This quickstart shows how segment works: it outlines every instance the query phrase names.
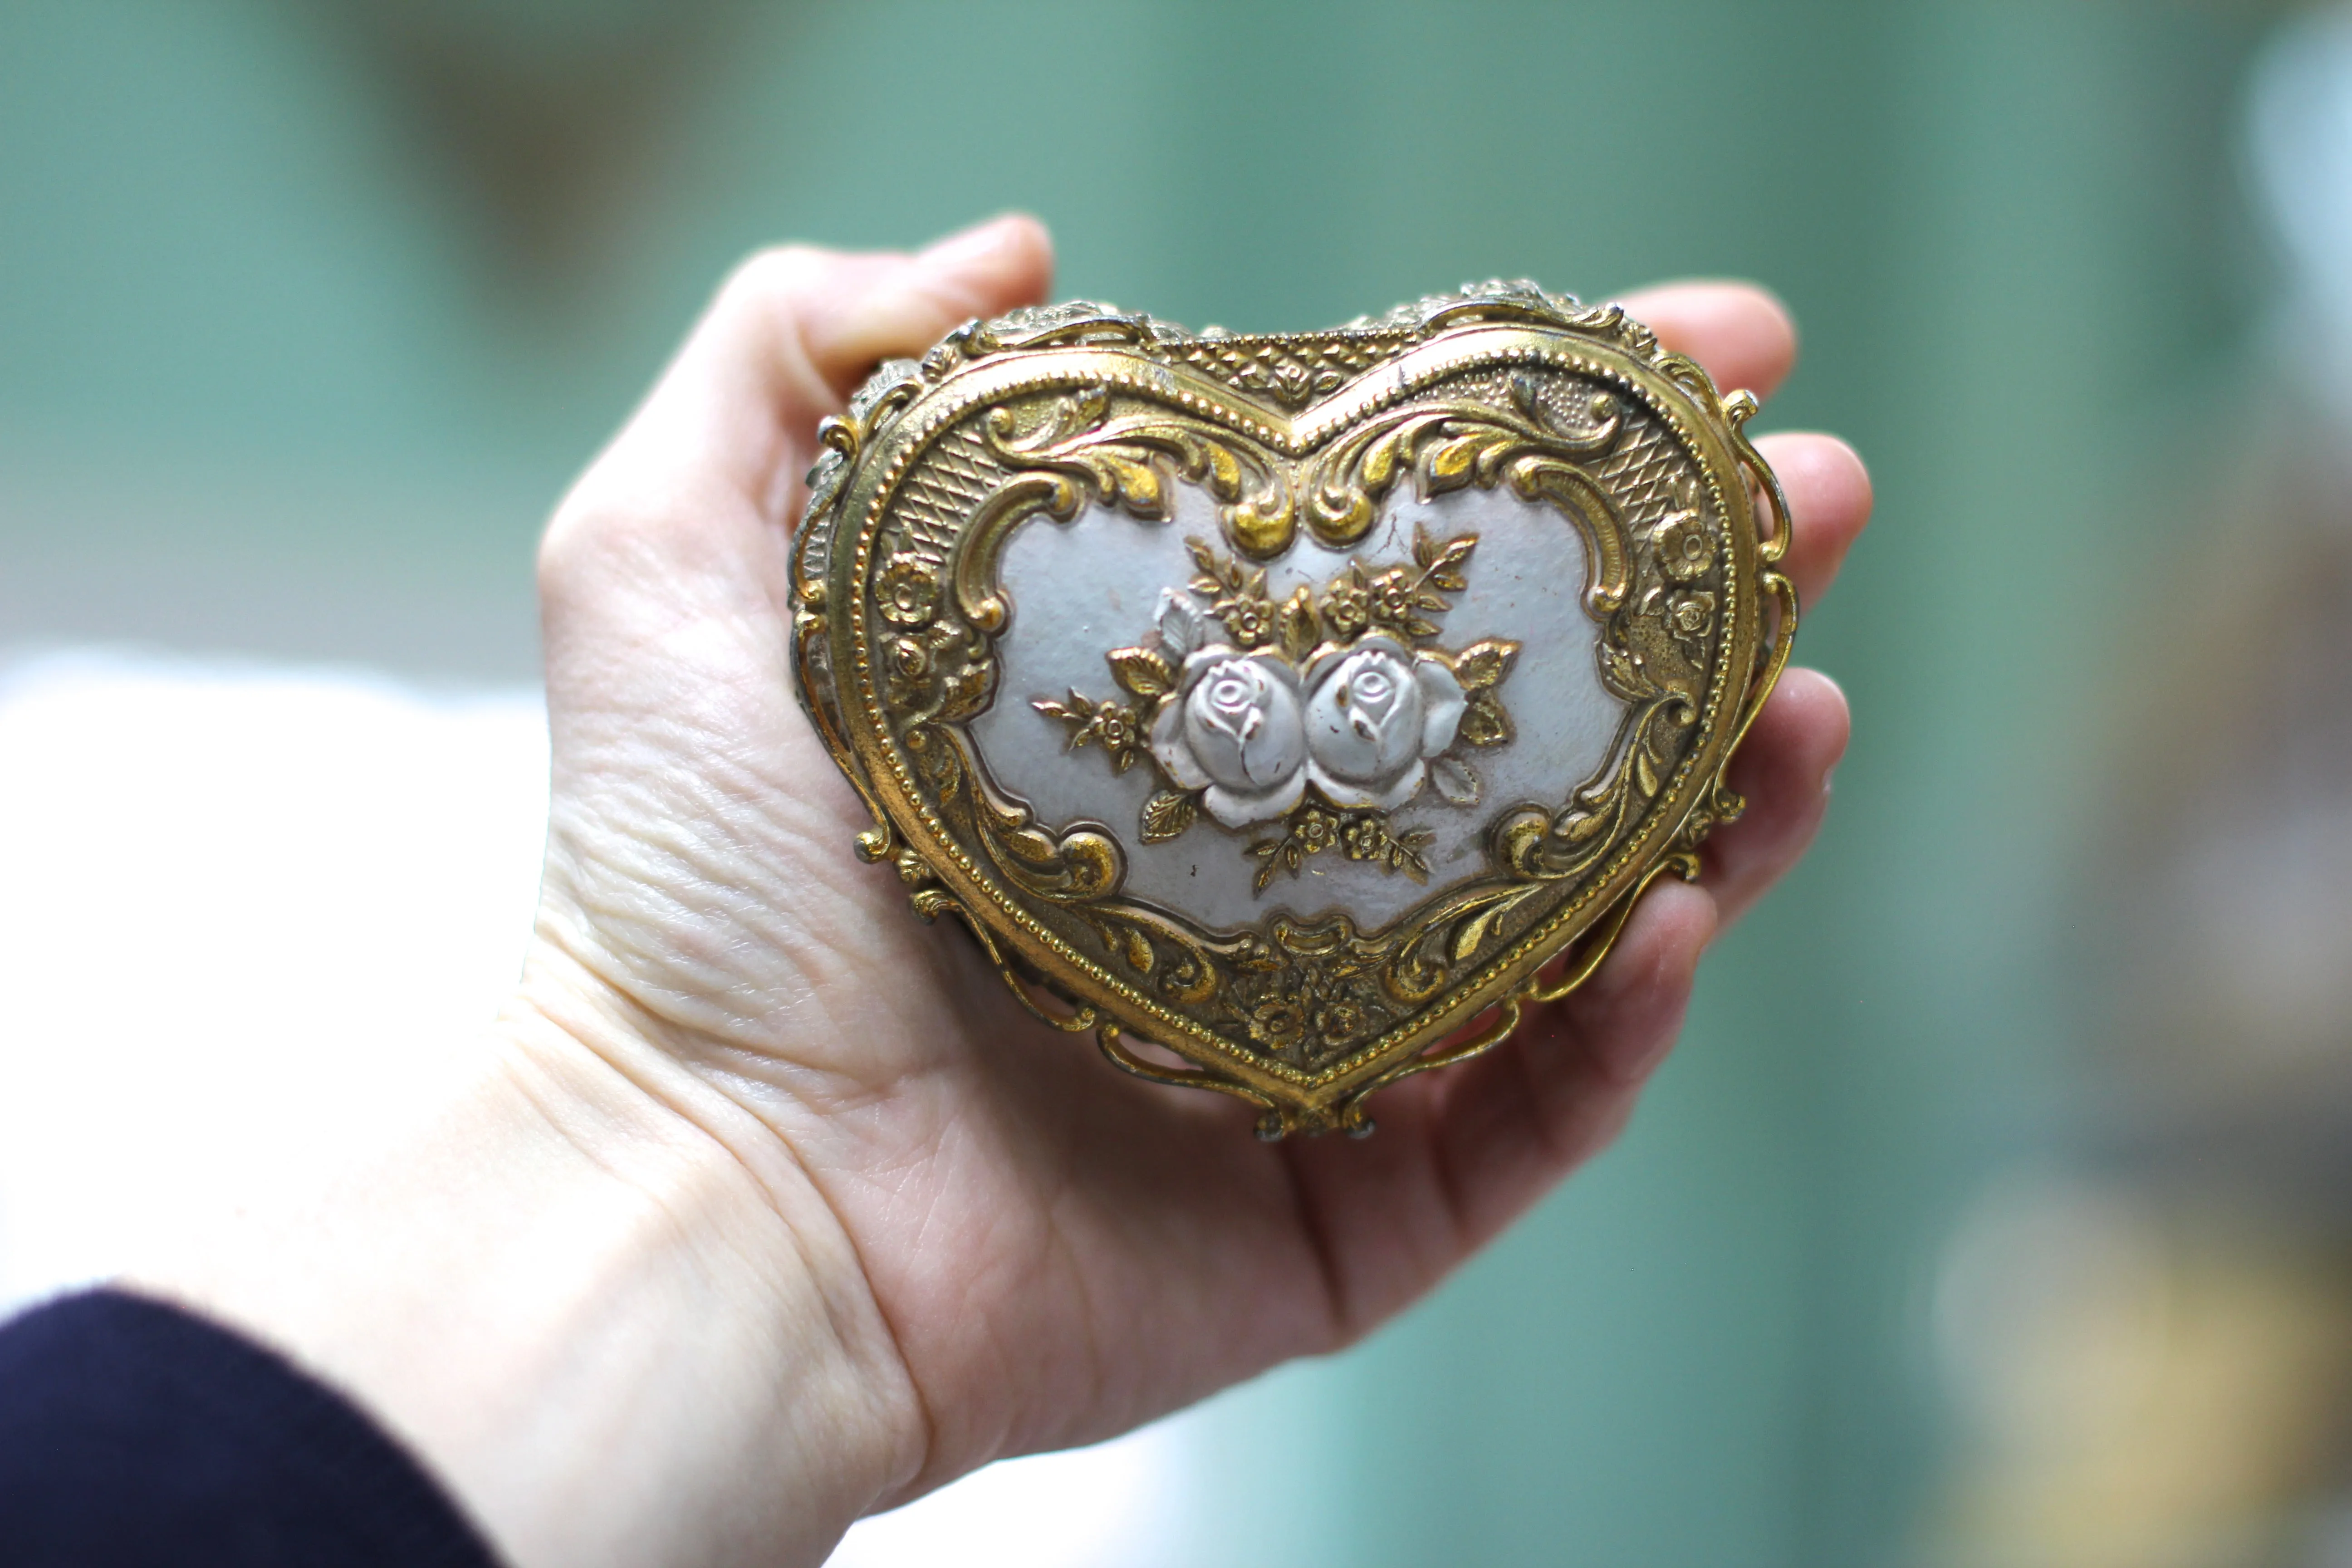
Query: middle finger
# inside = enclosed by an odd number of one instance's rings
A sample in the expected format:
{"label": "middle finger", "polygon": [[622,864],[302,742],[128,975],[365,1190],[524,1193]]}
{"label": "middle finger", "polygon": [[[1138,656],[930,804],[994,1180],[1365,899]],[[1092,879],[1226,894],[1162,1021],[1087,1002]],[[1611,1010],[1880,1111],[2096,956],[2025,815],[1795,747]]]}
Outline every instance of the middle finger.
{"label": "middle finger", "polygon": [[1835,579],[1845,553],[1868,521],[1874,502],[1870,476],[1851,447],[1833,436],[1803,432],[1786,432],[1759,437],[1755,446],[1778,477],[1788,503],[1790,541],[1781,566],[1797,587],[1801,604],[1809,609]]}

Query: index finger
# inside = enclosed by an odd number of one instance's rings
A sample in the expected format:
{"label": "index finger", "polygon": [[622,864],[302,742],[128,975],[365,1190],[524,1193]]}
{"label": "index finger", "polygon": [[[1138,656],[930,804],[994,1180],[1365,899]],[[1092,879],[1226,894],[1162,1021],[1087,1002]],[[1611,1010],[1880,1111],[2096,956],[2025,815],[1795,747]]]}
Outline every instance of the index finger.
{"label": "index finger", "polygon": [[[1694,281],[1659,286],[1626,297],[1621,301],[1628,315],[1652,328],[1664,346],[1698,361],[1725,394],[1743,388],[1763,397],[1778,387],[1796,362],[1797,334],[1788,310],[1773,294],[1753,284],[1733,281]],[[1872,497],[1868,474],[1853,449],[1833,437],[1809,432],[1760,436],[1755,445],[1780,479],[1788,503],[1790,537],[1785,569],[1809,605],[1830,585],[1847,550],[1870,518]]]}
{"label": "index finger", "polygon": [[1778,388],[1796,363],[1798,342],[1794,321],[1779,298],[1755,284],[1737,281],[1696,280],[1662,285],[1626,296],[1619,301],[1630,317],[1653,330],[1665,347],[1697,361],[1724,393],[1744,388],[1763,399]]}

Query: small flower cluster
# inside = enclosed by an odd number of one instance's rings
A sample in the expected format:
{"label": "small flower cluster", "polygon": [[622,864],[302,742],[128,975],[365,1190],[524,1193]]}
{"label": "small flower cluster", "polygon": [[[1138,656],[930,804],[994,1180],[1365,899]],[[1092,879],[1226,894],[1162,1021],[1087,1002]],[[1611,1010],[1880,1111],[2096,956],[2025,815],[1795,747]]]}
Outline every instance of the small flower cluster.
{"label": "small flower cluster", "polygon": [[918,631],[930,625],[939,609],[940,587],[935,564],[920,554],[901,551],[888,557],[876,582],[877,613],[887,623],[905,631]]}
{"label": "small flower cluster", "polygon": [[1074,751],[1091,741],[1100,744],[1109,756],[1117,772],[1125,773],[1144,752],[1145,740],[1141,719],[1134,708],[1112,701],[1090,700],[1073,689],[1066,703],[1041,699],[1032,704],[1039,712],[1069,724],[1068,748]]}
{"label": "small flower cluster", "polygon": [[1278,605],[1267,590],[1267,571],[1248,569],[1196,539],[1190,542],[1197,572],[1188,587],[1210,604],[1210,614],[1223,625],[1232,646],[1246,650],[1278,642],[1296,662],[1326,640],[1344,644],[1370,633],[1386,633],[1402,640],[1433,637],[1440,628],[1429,616],[1443,614],[1448,606],[1444,595],[1466,588],[1463,570],[1477,542],[1474,534],[1439,542],[1417,526],[1414,545],[1415,565],[1369,572],[1361,561],[1352,561],[1318,593],[1302,585]]}
{"label": "small flower cluster", "polygon": [[1319,804],[1310,804],[1293,813],[1286,820],[1284,837],[1254,844],[1250,851],[1262,861],[1254,886],[1262,891],[1278,869],[1298,874],[1308,857],[1334,849],[1351,861],[1378,863],[1387,869],[1402,871],[1417,882],[1426,882],[1430,871],[1425,854],[1433,836],[1426,829],[1415,829],[1401,835],[1392,834],[1382,812],[1340,813]]}
{"label": "small flower cluster", "polygon": [[1710,592],[1699,591],[1669,595],[1665,601],[1664,616],[1668,631],[1680,642],[1694,644],[1703,640],[1713,628],[1717,597]]}
{"label": "small flower cluster", "polygon": [[1716,564],[1717,546],[1691,494],[1678,496],[1680,504],[1667,512],[1650,532],[1659,569],[1673,588],[1654,591],[1644,606],[1658,614],[1670,636],[1685,645],[1698,645],[1713,631],[1717,600],[1713,592],[1694,587]]}
{"label": "small flower cluster", "polygon": [[978,710],[992,689],[994,665],[983,657],[970,629],[940,616],[941,589],[936,563],[919,553],[903,551],[891,554],[877,575],[875,590],[875,613],[891,630],[880,651],[889,700],[895,709],[929,720],[961,718]]}
{"label": "small flower cluster", "polygon": [[1344,984],[1333,984],[1308,967],[1282,973],[1254,1003],[1245,1003],[1247,1031],[1252,1040],[1270,1054],[1304,1066],[1357,1045],[1382,1026],[1383,1020]]}
{"label": "small flower cluster", "polygon": [[1703,576],[1715,562],[1715,544],[1697,512],[1686,508],[1669,511],[1652,531],[1661,572],[1675,584],[1688,584]]}

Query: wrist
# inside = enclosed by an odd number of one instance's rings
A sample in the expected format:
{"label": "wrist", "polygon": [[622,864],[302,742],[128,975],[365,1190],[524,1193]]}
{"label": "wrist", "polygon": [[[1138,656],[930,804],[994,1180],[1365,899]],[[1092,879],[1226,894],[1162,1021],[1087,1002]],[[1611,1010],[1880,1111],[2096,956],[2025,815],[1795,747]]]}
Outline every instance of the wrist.
{"label": "wrist", "polygon": [[920,1466],[920,1409],[850,1243],[781,1142],[732,1106],[709,1103],[689,1073],[594,1005],[551,964],[539,962],[481,1055],[420,1121],[322,1180],[287,1182],[306,1202],[253,1205],[191,1261],[136,1282],[250,1331],[352,1394],[417,1452],[517,1568],[562,1564],[821,1561],[840,1531]]}
{"label": "wrist", "polygon": [[[578,1470],[544,1489],[563,1509],[614,1483],[615,1468],[656,1460],[634,1485],[627,1510],[649,1527],[688,1532],[677,1561],[821,1563],[843,1530],[921,1468],[925,1441],[920,1405],[853,1243],[790,1150],[768,1126],[648,1038],[648,1031],[561,956],[540,952],[499,1028],[500,1055],[532,1109],[588,1168],[624,1194],[606,1210],[624,1222],[622,1244],[601,1261],[597,1290],[627,1303],[625,1312],[589,1311],[583,1335],[604,1334],[616,1364],[558,1398],[559,1408],[601,1415],[604,1437],[575,1456]],[[580,1563],[602,1537],[585,1530],[541,1561]],[[613,1563],[656,1561],[651,1542],[608,1552]]]}

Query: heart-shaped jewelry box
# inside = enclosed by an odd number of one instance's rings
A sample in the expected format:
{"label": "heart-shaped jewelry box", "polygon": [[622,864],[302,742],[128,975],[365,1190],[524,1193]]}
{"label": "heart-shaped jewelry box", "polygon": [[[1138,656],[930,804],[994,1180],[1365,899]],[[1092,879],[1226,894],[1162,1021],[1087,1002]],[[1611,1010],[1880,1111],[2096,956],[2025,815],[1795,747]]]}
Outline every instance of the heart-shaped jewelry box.
{"label": "heart-shaped jewelry box", "polygon": [[1027,1006],[1145,1079],[1223,1089],[1259,1106],[1261,1134],[1366,1129],[1365,1097],[1404,1075],[1465,1058],[1507,1037],[1528,1004],[1563,996],[1593,971],[1655,876],[1696,874],[1702,837],[1741,809],[1724,770],[1786,660],[1798,606],[1778,562],[1788,535],[1778,484],[1742,433],[1756,399],[1719,394],[1703,371],[1613,306],[1588,309],[1525,283],[1492,283],[1320,333],[1237,336],[1072,302],[964,326],[919,360],[887,363],[827,426],[793,560],[794,660],[806,709],[875,819],[856,850],[894,867],[923,918],[956,914]]}

